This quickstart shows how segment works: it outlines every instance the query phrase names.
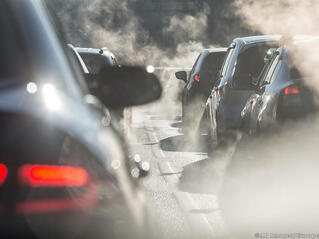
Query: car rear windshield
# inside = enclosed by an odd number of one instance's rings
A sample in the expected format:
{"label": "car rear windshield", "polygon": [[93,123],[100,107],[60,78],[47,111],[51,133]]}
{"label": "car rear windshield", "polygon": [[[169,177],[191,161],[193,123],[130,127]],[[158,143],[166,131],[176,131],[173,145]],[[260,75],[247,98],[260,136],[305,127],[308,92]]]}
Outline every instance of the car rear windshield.
{"label": "car rear windshield", "polygon": [[109,61],[105,56],[99,55],[80,53],[80,55],[82,58],[84,62],[90,73],[96,74],[100,72],[101,68],[105,66],[113,66],[113,63],[111,59]]}
{"label": "car rear windshield", "polygon": [[19,36],[17,36],[17,32],[14,26],[12,16],[5,1],[0,1],[0,88],[23,81],[26,81],[27,77],[25,71],[26,68],[25,63],[25,56],[23,55],[23,51],[19,41]]}

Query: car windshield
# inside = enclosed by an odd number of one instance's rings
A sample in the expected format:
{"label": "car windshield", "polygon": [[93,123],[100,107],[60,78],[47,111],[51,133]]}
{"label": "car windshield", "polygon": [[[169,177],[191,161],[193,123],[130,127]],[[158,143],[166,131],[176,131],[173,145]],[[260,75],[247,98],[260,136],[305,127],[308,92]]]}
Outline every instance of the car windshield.
{"label": "car windshield", "polygon": [[111,60],[104,56],[99,54],[92,54],[80,53],[80,55],[82,58],[90,73],[97,74],[99,73],[102,67],[109,66],[113,66],[113,64]]}

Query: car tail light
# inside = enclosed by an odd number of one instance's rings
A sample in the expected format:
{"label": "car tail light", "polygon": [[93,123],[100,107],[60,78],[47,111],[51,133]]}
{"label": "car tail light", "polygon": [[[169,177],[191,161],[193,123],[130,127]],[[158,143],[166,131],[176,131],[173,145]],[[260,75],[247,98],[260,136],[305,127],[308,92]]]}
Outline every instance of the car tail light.
{"label": "car tail light", "polygon": [[194,79],[197,83],[198,82],[200,81],[199,76],[200,75],[196,74],[194,75]]}
{"label": "car tail light", "polygon": [[297,95],[299,94],[299,90],[297,86],[298,85],[292,85],[284,89],[284,94],[287,95]]}
{"label": "car tail light", "polygon": [[4,182],[7,176],[8,172],[7,168],[4,164],[0,164],[0,184],[1,186]]}
{"label": "car tail light", "polygon": [[84,186],[87,182],[88,176],[86,170],[82,168],[77,167],[65,166],[39,165],[24,165],[19,168],[18,176],[21,184],[26,186],[37,187],[60,187],[64,186],[75,187],[79,187]]}

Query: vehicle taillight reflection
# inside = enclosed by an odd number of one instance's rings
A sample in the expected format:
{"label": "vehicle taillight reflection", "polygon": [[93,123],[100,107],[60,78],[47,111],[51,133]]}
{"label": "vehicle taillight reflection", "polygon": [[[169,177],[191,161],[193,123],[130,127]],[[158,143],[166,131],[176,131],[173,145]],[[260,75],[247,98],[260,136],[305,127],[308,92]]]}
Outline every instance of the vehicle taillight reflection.
{"label": "vehicle taillight reflection", "polygon": [[196,82],[199,82],[200,81],[199,76],[198,74],[195,74],[194,78]]}
{"label": "vehicle taillight reflection", "polygon": [[7,176],[8,172],[7,168],[4,164],[0,164],[0,184],[1,186],[4,182]]}
{"label": "vehicle taillight reflection", "polygon": [[38,187],[59,187],[63,186],[76,187],[84,186],[87,182],[88,176],[86,170],[82,168],[77,167],[65,166],[39,165],[23,165],[19,170],[18,174],[19,176],[20,183],[27,186]]}
{"label": "vehicle taillight reflection", "polygon": [[297,86],[298,85],[294,85],[290,86],[284,89],[284,94],[287,95],[297,95],[299,94],[299,90]]}

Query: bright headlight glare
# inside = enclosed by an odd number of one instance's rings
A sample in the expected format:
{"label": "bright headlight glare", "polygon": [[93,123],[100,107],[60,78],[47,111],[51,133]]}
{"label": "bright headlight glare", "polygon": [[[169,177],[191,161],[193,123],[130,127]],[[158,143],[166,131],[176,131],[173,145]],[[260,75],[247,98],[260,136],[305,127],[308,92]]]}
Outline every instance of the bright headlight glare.
{"label": "bright headlight glare", "polygon": [[38,88],[36,83],[32,82],[29,82],[26,87],[28,93],[33,94],[35,94],[36,93]]}
{"label": "bright headlight glare", "polygon": [[56,89],[54,85],[50,84],[45,84],[43,87],[42,91],[44,99],[44,101],[47,107],[51,110],[56,110],[61,107],[61,102],[59,97],[56,91]]}

